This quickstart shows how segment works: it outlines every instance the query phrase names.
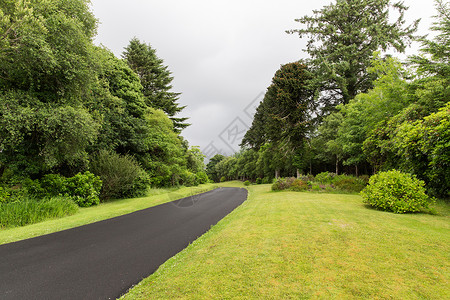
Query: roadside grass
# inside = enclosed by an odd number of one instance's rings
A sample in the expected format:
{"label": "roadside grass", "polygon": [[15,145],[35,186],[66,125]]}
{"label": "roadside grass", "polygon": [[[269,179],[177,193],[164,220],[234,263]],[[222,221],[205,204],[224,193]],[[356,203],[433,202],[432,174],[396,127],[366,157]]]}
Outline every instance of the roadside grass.
{"label": "roadside grass", "polygon": [[333,299],[450,299],[450,206],[444,202],[438,202],[434,208],[435,215],[427,214],[395,214],[371,209],[364,205],[360,196],[354,195],[295,192],[270,192],[270,185],[250,186],[248,200],[182,251],[170,259],[154,273],[124,295],[123,299]]}
{"label": "roadside grass", "polygon": [[217,184],[204,184],[194,187],[188,187],[164,189],[151,189],[146,197],[127,199],[113,200],[99,205],[86,208],[81,208],[74,214],[70,216],[49,220],[34,224],[21,227],[8,228],[4,229],[0,228],[0,244],[4,244],[38,236],[51,233],[84,225],[111,218],[161,204],[167,202],[173,201],[181,198],[211,190],[217,187]]}

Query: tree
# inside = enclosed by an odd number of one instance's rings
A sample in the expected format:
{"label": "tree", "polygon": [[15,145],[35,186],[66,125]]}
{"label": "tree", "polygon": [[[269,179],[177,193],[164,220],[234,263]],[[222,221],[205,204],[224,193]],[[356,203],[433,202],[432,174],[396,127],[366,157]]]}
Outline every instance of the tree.
{"label": "tree", "polygon": [[418,101],[422,106],[426,107],[429,113],[437,112],[438,109],[447,103],[450,96],[450,18],[449,3],[444,3],[440,0],[436,0],[435,3],[438,14],[434,17],[438,20],[433,23],[431,30],[436,31],[437,35],[433,40],[429,40],[424,37],[420,39],[422,46],[420,50],[421,55],[415,55],[410,58],[410,62],[416,69],[420,79],[415,82],[417,86],[417,93]]}
{"label": "tree", "polygon": [[[404,27],[404,14],[407,9],[401,2],[391,4],[389,0],[337,0],[336,2],[324,7],[320,10],[315,10],[313,16],[305,16],[295,21],[305,24],[306,28],[287,31],[289,33],[298,33],[300,38],[308,37],[306,52],[310,55],[315,74],[315,82],[322,92],[322,101],[326,109],[341,103],[346,104],[359,93],[365,92],[371,88],[374,77],[366,71],[372,59],[374,51],[385,50],[392,47],[398,51],[403,52],[410,41],[414,38],[413,34],[417,29],[418,19],[411,25]],[[397,10],[398,16],[395,22],[390,22],[390,9]]]}
{"label": "tree", "polygon": [[226,157],[220,154],[216,154],[215,156],[211,158],[206,167],[206,172],[209,178],[215,182],[219,182],[220,180],[219,174],[217,172],[216,168],[215,168],[218,163],[224,159]]}
{"label": "tree", "polygon": [[[314,125],[314,121],[312,115],[316,108],[315,93],[309,84],[312,77],[306,65],[302,62],[296,62],[283,65],[275,74],[262,102],[260,104],[251,127],[245,134],[242,144],[252,147],[257,150],[265,143],[271,143],[270,149],[285,157],[282,161],[286,161],[295,155],[297,151],[301,149],[308,133]],[[281,170],[277,167],[275,176],[278,177]]]}
{"label": "tree", "polygon": [[17,1],[1,0],[0,9],[0,89],[19,89],[35,93],[41,101],[50,102],[60,101],[69,102],[79,101],[90,92],[90,84],[95,80],[94,71],[96,65],[92,55],[92,40],[96,32],[97,22],[89,8],[87,0],[60,1],[62,0]]}
{"label": "tree", "polygon": [[137,38],[133,38],[123,53],[123,58],[127,63],[138,75],[141,81],[143,87],[143,91],[147,105],[154,108],[163,110],[171,119],[174,123],[174,129],[179,132],[190,124],[184,123],[188,118],[176,118],[175,115],[181,112],[186,106],[181,106],[176,102],[180,94],[171,91],[172,87],[171,83],[173,79],[167,66],[163,65],[163,60],[157,57],[156,52],[150,45],[140,42]]}

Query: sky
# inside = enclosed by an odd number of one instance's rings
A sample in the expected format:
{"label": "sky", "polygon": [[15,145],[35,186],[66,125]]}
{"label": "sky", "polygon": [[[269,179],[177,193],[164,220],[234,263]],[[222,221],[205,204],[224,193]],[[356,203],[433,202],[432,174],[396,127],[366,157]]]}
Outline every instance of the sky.
{"label": "sky", "polygon": [[[285,33],[286,30],[302,27],[295,19],[307,15],[312,15],[312,11],[329,4],[331,0],[280,0],[276,1],[224,0],[91,0],[93,13],[99,21],[98,34],[94,43],[107,47],[119,58],[131,39],[135,37],[156,49],[158,57],[164,60],[174,79],[172,83],[174,92],[180,92],[179,104],[187,107],[177,116],[188,117],[192,125],[182,131],[182,136],[188,140],[191,146],[199,146],[208,159],[217,154],[230,154],[239,150],[239,144],[245,132],[251,125],[253,115],[275,73],[281,65],[307,57],[305,51],[306,39],[300,39],[298,35]],[[404,0],[404,4],[410,7],[405,16],[408,25],[416,19],[422,19],[418,34],[426,35],[436,13],[432,0]],[[418,45],[413,45],[406,53],[411,54],[417,53]]]}

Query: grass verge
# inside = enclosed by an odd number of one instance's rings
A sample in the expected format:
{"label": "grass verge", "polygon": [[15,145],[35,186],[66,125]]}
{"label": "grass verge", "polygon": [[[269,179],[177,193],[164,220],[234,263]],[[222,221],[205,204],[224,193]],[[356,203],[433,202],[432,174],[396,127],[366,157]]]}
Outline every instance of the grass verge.
{"label": "grass verge", "polygon": [[396,214],[370,209],[363,204],[359,195],[302,193],[298,192],[270,192],[270,185],[249,186],[249,199],[205,234],[164,264],[152,275],[133,288],[122,299],[307,299],[359,299],[363,298],[386,299],[450,299],[450,255],[448,248],[450,241],[450,209],[448,204],[441,202],[435,206],[436,215],[426,214]]}
{"label": "grass verge", "polygon": [[126,214],[132,212],[175,200],[195,194],[201,193],[216,188],[217,184],[205,184],[195,187],[187,187],[167,189],[151,189],[146,197],[116,200],[108,202],[95,206],[87,208],[81,208],[73,215],[61,218],[49,220],[34,224],[21,227],[10,228],[4,229],[0,229],[0,244],[4,244],[55,232],[76,227]]}

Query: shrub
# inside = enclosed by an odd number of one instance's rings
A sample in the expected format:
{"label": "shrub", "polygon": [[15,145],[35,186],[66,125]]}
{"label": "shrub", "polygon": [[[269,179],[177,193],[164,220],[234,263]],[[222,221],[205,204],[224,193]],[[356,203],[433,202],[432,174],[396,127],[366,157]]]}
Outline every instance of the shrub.
{"label": "shrub", "polygon": [[427,208],[432,201],[425,193],[424,182],[418,179],[414,176],[395,170],[385,172],[381,172],[371,177],[369,181],[369,185],[363,190],[361,192],[364,202],[376,208],[397,213],[414,212],[420,211]]}
{"label": "shrub", "polygon": [[102,185],[102,182],[99,177],[88,171],[83,174],[79,173],[72,177],[65,180],[65,194],[69,196],[81,207],[87,207],[99,204],[99,197]]}
{"label": "shrub", "polygon": [[200,184],[204,184],[208,183],[209,179],[207,173],[203,171],[198,171],[196,175],[198,183]]}
{"label": "shrub", "polygon": [[246,180],[244,183],[245,186],[249,186],[251,184],[249,180]]}
{"label": "shrub", "polygon": [[13,227],[36,223],[48,219],[61,217],[74,214],[78,211],[78,206],[68,197],[55,197],[38,200],[29,199],[4,204],[0,204],[0,227]]}
{"label": "shrub", "polygon": [[100,196],[102,199],[106,199],[127,197],[131,197],[137,194],[146,193],[148,185],[146,183],[147,179],[144,174],[145,172],[131,155],[124,155],[122,156],[114,152],[110,152],[105,150],[102,150],[94,156],[91,162],[90,170],[96,175],[100,176],[103,183]]}
{"label": "shrub", "polygon": [[338,175],[333,178],[332,182],[333,184],[337,189],[349,192],[359,192],[364,188],[366,184],[365,183],[362,179],[352,176],[346,175]]}
{"label": "shrub", "polygon": [[9,196],[10,196],[8,191],[2,187],[0,185],[0,204],[3,203],[4,203],[8,202]]}
{"label": "shrub", "polygon": [[300,179],[297,179],[292,182],[290,189],[294,191],[304,191],[308,189],[308,184],[304,181]]}
{"label": "shrub", "polygon": [[273,182],[272,189],[273,191],[277,191],[282,190],[289,189],[294,181],[297,180],[293,177],[288,177],[290,178],[278,178],[274,184]]}
{"label": "shrub", "polygon": [[315,181],[316,181],[323,184],[331,183],[333,179],[336,175],[335,173],[325,172],[324,172],[317,174],[315,177]]}
{"label": "shrub", "polygon": [[225,182],[226,181],[226,177],[224,176],[223,175],[220,179],[220,182]]}
{"label": "shrub", "polygon": [[270,177],[264,177],[262,180],[262,184],[268,184],[272,183],[272,181]]}
{"label": "shrub", "polygon": [[193,173],[187,170],[184,170],[181,175],[181,177],[183,185],[187,186],[188,187],[193,186],[197,186],[198,185],[197,178],[196,174]]}
{"label": "shrub", "polygon": [[256,180],[256,184],[262,184],[262,179],[261,178],[257,178]]}

